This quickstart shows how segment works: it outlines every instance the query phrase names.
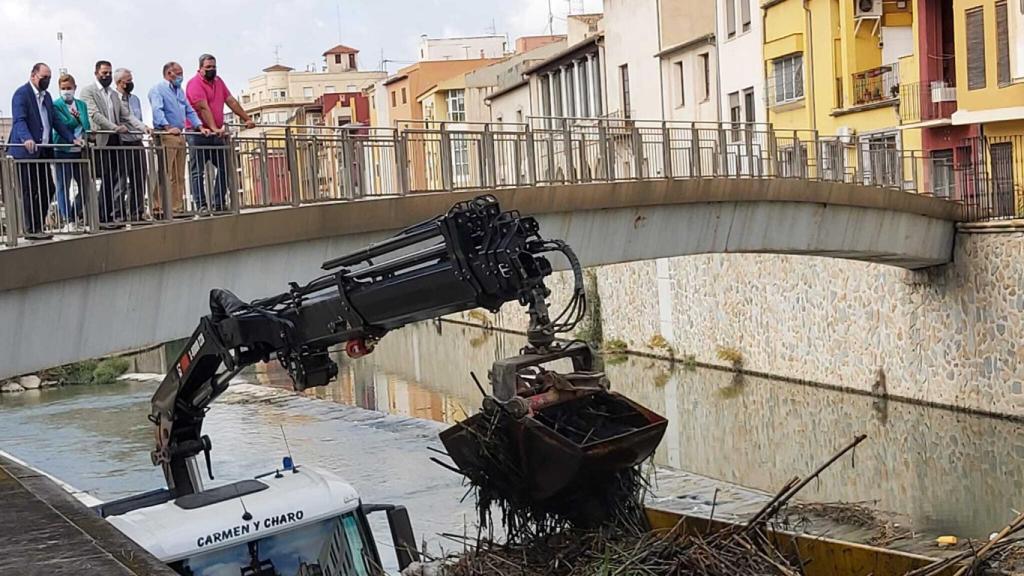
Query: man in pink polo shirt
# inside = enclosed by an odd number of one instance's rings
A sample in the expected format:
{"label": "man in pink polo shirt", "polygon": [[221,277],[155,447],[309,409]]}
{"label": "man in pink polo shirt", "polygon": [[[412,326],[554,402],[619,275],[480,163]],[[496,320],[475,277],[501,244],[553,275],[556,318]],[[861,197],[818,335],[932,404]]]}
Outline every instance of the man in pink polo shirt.
{"label": "man in pink polo shirt", "polygon": [[[226,104],[245,124],[246,128],[253,128],[255,125],[239,103],[231,94],[223,80],[217,76],[216,58],[208,53],[199,57],[199,68],[196,75],[187,84],[186,97],[195,110],[204,127],[213,134],[190,134],[187,138],[191,154],[189,167],[193,200],[197,211],[223,212],[226,208],[227,142],[228,134],[224,126],[224,108]],[[204,182],[207,162],[216,168],[212,196],[208,194]],[[187,129],[198,130],[198,127],[188,125]]]}

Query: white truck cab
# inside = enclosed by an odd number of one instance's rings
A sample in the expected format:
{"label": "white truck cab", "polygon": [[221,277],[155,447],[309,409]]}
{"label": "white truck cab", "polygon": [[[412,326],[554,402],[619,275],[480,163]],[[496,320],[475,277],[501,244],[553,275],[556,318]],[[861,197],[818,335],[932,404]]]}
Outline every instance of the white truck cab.
{"label": "white truck cab", "polygon": [[367,519],[367,513],[387,511],[400,569],[416,559],[415,542],[407,514],[402,506],[364,506],[353,487],[331,472],[306,466],[295,467],[286,461],[285,469],[173,499],[166,488],[98,505],[94,509],[127,536],[184,576],[372,576],[383,573],[381,562]]}

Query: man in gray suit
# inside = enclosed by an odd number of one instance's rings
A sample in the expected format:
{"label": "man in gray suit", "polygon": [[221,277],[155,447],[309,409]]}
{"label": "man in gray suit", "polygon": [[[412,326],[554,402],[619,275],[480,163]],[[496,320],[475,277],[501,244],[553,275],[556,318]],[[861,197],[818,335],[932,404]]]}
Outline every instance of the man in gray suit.
{"label": "man in gray suit", "polygon": [[96,82],[83,88],[80,97],[87,105],[92,129],[105,132],[97,134],[96,141],[97,149],[94,155],[95,168],[102,184],[99,193],[99,210],[101,227],[108,228],[117,227],[116,220],[123,215],[125,211],[120,202],[115,202],[115,189],[118,181],[127,167],[127,163],[119,161],[120,135],[133,131],[141,133],[147,130],[144,124],[132,116],[131,112],[112,87],[113,80],[111,63],[101,59],[96,63],[94,71]]}

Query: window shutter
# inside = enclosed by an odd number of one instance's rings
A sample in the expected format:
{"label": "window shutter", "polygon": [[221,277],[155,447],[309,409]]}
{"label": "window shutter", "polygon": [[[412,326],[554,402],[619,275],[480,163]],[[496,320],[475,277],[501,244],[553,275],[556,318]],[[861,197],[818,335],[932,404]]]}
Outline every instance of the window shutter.
{"label": "window shutter", "polygon": [[752,0],[739,0],[741,4],[742,31],[747,31],[750,29],[751,21],[751,11],[750,4]]}
{"label": "window shutter", "polygon": [[996,38],[997,60],[997,81],[1000,86],[1009,84],[1011,80],[1009,51],[1008,16],[1007,3],[1004,1],[995,4],[996,16]]}
{"label": "window shutter", "polygon": [[968,90],[983,89],[986,85],[985,54],[984,17],[983,7],[966,11],[967,53]]}
{"label": "window shutter", "polygon": [[726,16],[728,37],[731,37],[735,35],[736,31],[736,0],[726,0]]}

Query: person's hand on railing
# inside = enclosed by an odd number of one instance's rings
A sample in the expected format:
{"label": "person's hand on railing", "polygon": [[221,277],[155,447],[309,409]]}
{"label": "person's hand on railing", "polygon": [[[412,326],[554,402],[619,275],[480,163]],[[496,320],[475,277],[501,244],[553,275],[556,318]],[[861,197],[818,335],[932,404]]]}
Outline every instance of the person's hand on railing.
{"label": "person's hand on railing", "polygon": [[249,119],[244,124],[245,128],[247,129],[251,129],[255,128],[256,124],[253,120]]}
{"label": "person's hand on railing", "polygon": [[165,131],[168,134],[176,136],[181,135],[181,130],[175,127],[170,127],[169,129]]}
{"label": "person's hand on railing", "polygon": [[72,143],[74,144],[74,146],[80,147],[84,147],[86,144],[85,138],[79,137],[74,139]]}
{"label": "person's hand on railing", "polygon": [[129,132],[129,128],[127,126],[123,125],[118,125],[115,131],[118,134],[125,134]]}
{"label": "person's hand on railing", "polygon": [[204,126],[200,126],[199,131],[202,135],[207,137],[212,136],[214,132],[208,128]]}
{"label": "person's hand on railing", "polygon": [[33,139],[29,139],[24,141],[24,146],[28,153],[34,154],[36,150],[36,143]]}

